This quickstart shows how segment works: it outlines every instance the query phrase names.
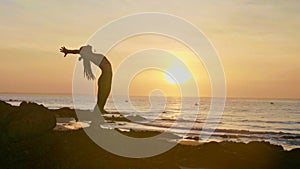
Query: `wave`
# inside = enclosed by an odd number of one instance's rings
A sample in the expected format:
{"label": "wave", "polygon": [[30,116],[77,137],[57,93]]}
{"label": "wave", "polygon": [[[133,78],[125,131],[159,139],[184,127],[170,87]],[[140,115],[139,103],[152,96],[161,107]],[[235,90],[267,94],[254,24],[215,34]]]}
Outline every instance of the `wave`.
{"label": "wave", "polygon": [[278,121],[264,120],[250,120],[246,119],[248,120],[241,120],[239,121],[244,122],[259,123],[263,123],[278,124],[300,124],[300,122],[298,121]]}
{"label": "wave", "polygon": [[[295,133],[290,132],[274,131],[260,131],[246,130],[230,129],[226,129],[218,128],[214,130],[214,133],[234,134],[253,135],[257,135],[282,136],[296,136],[293,138],[298,138],[298,135],[300,138],[300,135]],[[161,128],[165,130],[170,128],[175,129],[187,130],[196,131],[206,131],[201,127],[195,127],[189,128],[181,126],[173,126],[168,124],[156,123],[134,122],[140,124],[144,126],[150,126],[157,127]],[[211,129],[206,129],[207,131],[211,131]],[[293,130],[290,131],[294,131],[294,128]]]}

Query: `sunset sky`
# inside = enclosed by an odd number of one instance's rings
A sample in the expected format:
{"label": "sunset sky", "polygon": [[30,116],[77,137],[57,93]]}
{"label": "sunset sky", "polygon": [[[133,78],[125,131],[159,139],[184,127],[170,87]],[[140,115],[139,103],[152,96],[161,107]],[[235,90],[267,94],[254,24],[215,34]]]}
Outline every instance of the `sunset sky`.
{"label": "sunset sky", "polygon": [[[58,49],[64,45],[71,48],[78,48],[82,45],[101,27],[113,20],[123,16],[141,12],[160,12],[172,14],[183,18],[197,26],[210,40],[218,53],[223,65],[227,84],[227,97],[283,98],[300,98],[300,12],[300,0],[288,0],[284,1],[278,0],[271,1],[249,0],[235,0],[221,1],[217,0],[197,1],[187,1],[171,0],[159,1],[137,0],[117,1],[105,0],[79,1],[75,0],[55,1],[17,0],[2,0],[0,8],[0,34],[1,38],[0,45],[0,75],[1,79],[0,86],[0,93],[34,93],[57,94],[70,94],[72,90],[72,81],[74,66],[77,61],[76,57],[64,58]],[[145,35],[130,38],[114,47],[107,55],[115,69],[124,58],[138,50],[149,48],[161,48],[177,56],[188,66],[199,85],[202,96],[210,96],[210,88],[209,77],[201,63],[195,60],[195,55],[182,44],[170,38],[154,35]],[[149,71],[134,78],[130,87],[130,94],[135,95],[146,95],[157,85],[169,95],[176,94],[177,87],[165,78],[165,74]],[[172,64],[170,60],[164,61]]]}

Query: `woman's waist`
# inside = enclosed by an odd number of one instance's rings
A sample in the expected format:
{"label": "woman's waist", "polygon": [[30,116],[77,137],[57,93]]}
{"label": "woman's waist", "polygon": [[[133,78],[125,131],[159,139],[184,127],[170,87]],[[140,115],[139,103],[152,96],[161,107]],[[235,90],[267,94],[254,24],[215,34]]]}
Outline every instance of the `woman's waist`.
{"label": "woman's waist", "polygon": [[101,62],[99,66],[102,70],[103,71],[112,71],[112,67],[110,62],[104,57]]}

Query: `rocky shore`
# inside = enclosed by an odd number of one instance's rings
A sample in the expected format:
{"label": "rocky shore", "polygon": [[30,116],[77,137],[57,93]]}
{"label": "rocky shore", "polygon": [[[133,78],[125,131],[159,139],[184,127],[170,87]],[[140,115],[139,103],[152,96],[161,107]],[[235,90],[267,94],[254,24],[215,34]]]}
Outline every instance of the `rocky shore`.
{"label": "rocky shore", "polygon": [[[232,142],[211,142],[198,145],[188,144],[178,144],[170,150],[160,155],[148,158],[141,158],[137,159],[121,157],[110,153],[95,144],[85,133],[83,129],[71,131],[56,131],[52,129],[56,126],[56,118],[63,117],[72,117],[76,119],[76,114],[74,110],[68,108],[64,108],[57,110],[50,110],[41,105],[23,102],[20,106],[12,106],[4,102],[0,101],[0,164],[1,169],[77,169],[85,168],[90,169],[176,169],[206,168],[217,169],[244,169],[249,168],[254,169],[281,169],[300,168],[300,149],[294,149],[290,151],[286,151],[280,146],[271,144],[267,142],[236,143]],[[159,133],[147,131],[131,131],[125,134],[132,137],[149,137]]]}

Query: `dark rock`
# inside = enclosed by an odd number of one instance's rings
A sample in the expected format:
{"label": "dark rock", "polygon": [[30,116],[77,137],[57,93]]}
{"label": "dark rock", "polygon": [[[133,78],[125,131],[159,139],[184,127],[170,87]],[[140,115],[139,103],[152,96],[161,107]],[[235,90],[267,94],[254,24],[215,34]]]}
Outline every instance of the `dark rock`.
{"label": "dark rock", "polygon": [[[170,150],[156,156],[145,158],[128,158],[119,156],[111,153],[103,149],[96,144],[85,134],[84,130],[79,130],[75,131],[61,132],[52,131],[40,137],[32,137],[32,139],[23,140],[19,142],[9,142],[7,147],[11,147],[7,152],[0,151],[0,160],[1,168],[19,168],[26,169],[41,168],[46,169],[61,168],[76,169],[80,168],[99,169],[109,169],[113,168],[120,169],[136,168],[149,169],[175,169],[184,168],[188,169],[195,168],[224,169],[270,169],[290,169],[299,168],[300,164],[299,158],[300,154],[300,149],[296,149],[289,151],[284,151],[281,146],[273,145],[267,142],[252,142],[247,144],[243,143],[225,142],[211,142],[202,144],[195,146],[183,145],[179,144]],[[130,134],[135,135],[146,134],[139,131],[130,130]]]}
{"label": "dark rock", "polygon": [[183,139],[186,139],[198,141],[201,139],[197,136],[188,136]]}
{"label": "dark rock", "polygon": [[53,114],[57,117],[74,117],[77,121],[78,119],[76,113],[74,109],[72,109],[65,107],[66,108],[61,108],[57,110],[51,110]]}
{"label": "dark rock", "polygon": [[22,102],[20,106],[20,107],[17,108],[15,112],[11,114],[10,120],[7,124],[5,132],[8,138],[16,141],[21,139],[28,138],[29,138],[35,135],[43,134],[48,131],[52,130],[56,125],[56,119],[53,113],[43,106],[35,103],[32,103]]}
{"label": "dark rock", "polygon": [[135,122],[140,121],[146,121],[147,119],[141,116],[137,115],[133,115],[131,116],[130,116],[125,117],[131,121]]}
{"label": "dark rock", "polygon": [[9,120],[10,116],[12,113],[13,112],[15,111],[14,107],[7,103],[3,101],[0,101],[0,128],[1,128],[0,130],[3,129],[4,126],[6,126]]}

